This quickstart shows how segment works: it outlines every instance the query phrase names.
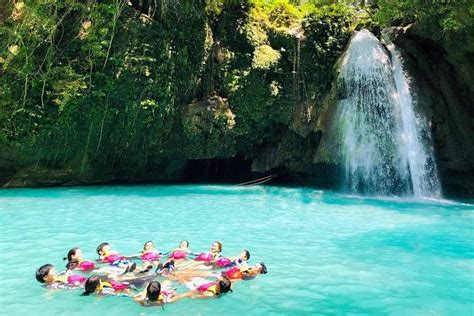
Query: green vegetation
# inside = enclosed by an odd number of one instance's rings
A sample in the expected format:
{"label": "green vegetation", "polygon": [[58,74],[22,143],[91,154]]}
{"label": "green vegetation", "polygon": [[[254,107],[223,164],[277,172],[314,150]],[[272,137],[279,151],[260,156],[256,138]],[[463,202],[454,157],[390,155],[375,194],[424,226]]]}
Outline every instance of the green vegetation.
{"label": "green vegetation", "polygon": [[436,5],[425,11],[420,1],[381,0],[356,9],[350,2],[326,1],[255,0],[181,0],[124,1],[120,0],[93,1],[15,0],[0,5],[0,174],[37,173],[50,170],[84,180],[129,177],[153,177],[164,178],[176,176],[187,159],[228,158],[239,155],[254,159],[268,147],[283,141],[289,153],[301,141],[295,136],[283,137],[289,132],[305,137],[309,118],[301,119],[300,111],[318,111],[331,87],[333,66],[344,48],[353,29],[360,23],[376,26],[385,26],[398,19],[408,23],[413,20],[428,21],[434,16],[443,32],[472,32],[472,6],[462,1]]}

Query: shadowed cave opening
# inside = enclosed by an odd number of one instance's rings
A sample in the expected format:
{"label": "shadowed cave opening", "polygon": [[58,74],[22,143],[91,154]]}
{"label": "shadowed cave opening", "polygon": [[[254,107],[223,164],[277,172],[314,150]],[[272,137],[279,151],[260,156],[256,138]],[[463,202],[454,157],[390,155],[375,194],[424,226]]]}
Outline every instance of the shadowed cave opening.
{"label": "shadowed cave opening", "polygon": [[184,170],[183,177],[185,181],[194,182],[215,182],[224,183],[228,182],[235,183],[247,181],[254,179],[257,174],[251,171],[252,160],[247,160],[240,156],[227,159],[214,158],[206,159],[189,159]]}

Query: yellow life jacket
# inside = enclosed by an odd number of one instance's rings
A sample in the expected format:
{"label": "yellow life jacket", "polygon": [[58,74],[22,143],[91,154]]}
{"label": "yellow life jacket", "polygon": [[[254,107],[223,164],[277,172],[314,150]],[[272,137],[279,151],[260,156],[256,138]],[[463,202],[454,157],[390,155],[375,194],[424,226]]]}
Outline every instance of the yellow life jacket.
{"label": "yellow life jacket", "polygon": [[159,305],[163,305],[164,301],[164,297],[162,293],[160,293],[160,294],[156,300],[150,300],[147,296],[144,300],[142,304],[146,304],[148,301],[148,304]]}
{"label": "yellow life jacket", "polygon": [[110,254],[111,256],[111,252],[109,251],[107,252],[103,252],[103,253],[100,257],[101,260],[105,260]]}
{"label": "yellow life jacket", "polygon": [[61,275],[59,276],[54,276],[53,281],[50,283],[54,283],[58,282],[63,283],[68,283],[67,278],[67,276],[65,275]]}
{"label": "yellow life jacket", "polygon": [[206,291],[212,292],[215,295],[217,295],[217,284],[215,284],[210,286],[209,286]]}
{"label": "yellow life jacket", "polygon": [[105,288],[112,288],[112,285],[107,281],[100,281],[100,283],[97,289],[96,288],[96,292],[101,293],[104,287]]}

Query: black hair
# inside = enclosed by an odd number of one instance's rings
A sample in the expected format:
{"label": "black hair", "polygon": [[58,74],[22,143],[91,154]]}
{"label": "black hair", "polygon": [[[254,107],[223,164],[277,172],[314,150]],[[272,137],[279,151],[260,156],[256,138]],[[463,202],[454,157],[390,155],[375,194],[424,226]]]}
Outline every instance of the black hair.
{"label": "black hair", "polygon": [[175,262],[172,258],[171,260],[165,263],[163,267],[163,269],[168,269],[168,271],[171,271],[169,270],[174,269]]}
{"label": "black hair", "polygon": [[145,248],[148,243],[152,243],[153,245],[153,241],[149,240],[150,241],[145,242],[143,248],[144,251],[145,249]]}
{"label": "black hair", "polygon": [[221,281],[220,279],[218,283],[219,287],[219,293],[222,294],[229,292],[229,291],[232,292],[231,288],[231,284],[232,284],[229,278],[225,276],[223,276]]}
{"label": "black hair", "polygon": [[100,277],[96,275],[93,275],[86,280],[85,285],[84,287],[85,291],[83,294],[83,295],[87,295],[91,294],[95,292],[100,283]]}
{"label": "black hair", "polygon": [[109,243],[105,242],[102,243],[98,246],[96,250],[98,255],[100,256],[103,248],[104,248],[104,247],[109,245]]}
{"label": "black hair", "polygon": [[70,269],[72,266],[76,264],[72,259],[72,256],[74,256],[79,248],[77,247],[73,247],[75,248],[70,249],[66,257],[63,258],[63,260],[67,260],[69,262],[66,265],[66,269]]}
{"label": "black hair", "polygon": [[217,243],[219,246],[219,254],[222,250],[222,243],[220,241],[216,241],[213,243]]}
{"label": "black hair", "polygon": [[250,258],[250,252],[247,250],[243,250],[244,253],[245,251],[246,256],[246,260],[249,260]]}
{"label": "black hair", "polygon": [[265,262],[260,262],[261,268],[262,266],[261,270],[261,274],[266,274],[267,272],[267,268],[265,264],[263,263]]}
{"label": "black hair", "polygon": [[160,295],[161,291],[161,285],[159,281],[153,281],[149,283],[146,289],[146,296],[149,300],[156,301],[157,301]]}
{"label": "black hair", "polygon": [[181,244],[182,242],[186,242],[187,247],[189,247],[189,241],[187,240],[183,240],[179,243]]}
{"label": "black hair", "polygon": [[36,271],[36,277],[37,281],[41,283],[45,283],[44,277],[46,277],[49,273],[52,268],[54,268],[55,267],[51,264],[46,264],[42,266]]}

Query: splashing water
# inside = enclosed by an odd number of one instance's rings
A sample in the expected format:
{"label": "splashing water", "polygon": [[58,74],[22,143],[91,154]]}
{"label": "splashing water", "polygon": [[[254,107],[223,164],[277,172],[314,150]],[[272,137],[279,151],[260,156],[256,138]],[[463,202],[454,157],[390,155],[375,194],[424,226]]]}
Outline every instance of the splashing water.
{"label": "splashing water", "polygon": [[403,70],[400,58],[392,43],[392,62],[387,50],[372,33],[363,29],[354,35],[339,64],[339,75],[337,79],[340,112],[338,126],[341,126],[341,141],[344,172],[344,184],[349,191],[372,195],[413,195],[417,197],[434,197],[441,196],[433,156],[433,151],[426,148],[421,140],[430,140],[428,133],[422,137],[423,119],[416,119],[413,109],[414,104],[406,74]]}
{"label": "splashing water", "polygon": [[434,159],[434,151],[432,145],[431,137],[424,117],[416,117],[414,111],[415,101],[412,97],[409,78],[403,68],[401,56],[394,44],[390,43],[387,47],[391,54],[392,58],[392,68],[397,90],[396,97],[401,110],[402,128],[401,140],[403,145],[402,152],[411,176],[413,195],[416,197],[441,197],[440,183],[438,178],[436,165]]}

